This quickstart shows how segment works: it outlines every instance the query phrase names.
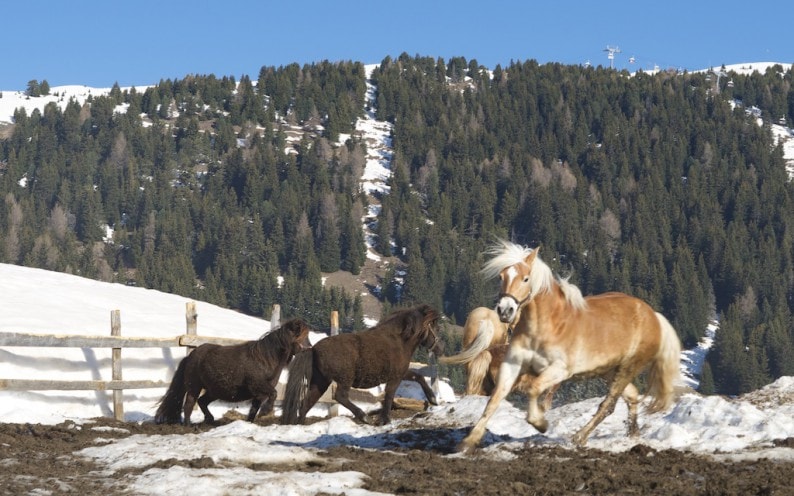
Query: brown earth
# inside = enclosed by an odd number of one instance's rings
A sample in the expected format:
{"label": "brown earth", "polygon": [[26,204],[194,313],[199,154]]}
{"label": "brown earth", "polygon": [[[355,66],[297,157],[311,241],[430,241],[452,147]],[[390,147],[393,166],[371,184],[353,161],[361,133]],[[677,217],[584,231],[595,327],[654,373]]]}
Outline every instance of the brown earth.
{"label": "brown earth", "polygon": [[[615,454],[589,449],[570,450],[559,447],[529,447],[516,450],[512,460],[497,460],[482,453],[464,456],[451,453],[462,434],[459,429],[425,428],[419,413],[397,409],[395,417],[416,415],[403,431],[394,434],[394,445],[385,449],[366,449],[350,446],[327,449],[321,462],[292,465],[252,465],[250,470],[323,472],[356,471],[369,475],[366,490],[397,494],[449,495],[515,494],[566,495],[660,494],[665,495],[794,495],[794,462],[765,460],[728,463],[673,450],[657,451],[639,444],[628,452]],[[177,465],[199,468],[220,467],[207,457],[187,461],[169,460],[156,462],[151,466],[110,475],[101,471],[105,469],[73,453],[96,444],[96,438],[120,438],[135,434],[155,435],[203,431],[212,428],[205,425],[189,427],[117,422],[111,419],[95,419],[97,425],[119,428],[110,430],[79,429],[72,422],[57,425],[17,424],[0,424],[0,494],[120,494],[125,490],[121,483],[125,475],[134,475],[153,467],[166,468]],[[257,420],[262,425],[277,421],[271,417]],[[794,448],[794,438],[780,443]]]}
{"label": "brown earth", "polygon": [[360,295],[362,300],[363,313],[365,317],[379,320],[381,316],[382,304],[377,295],[377,288],[383,285],[386,272],[390,266],[398,267],[402,264],[397,257],[384,258],[378,262],[368,258],[357,276],[347,271],[339,271],[331,273],[323,273],[326,287],[338,287],[344,289],[350,296]]}

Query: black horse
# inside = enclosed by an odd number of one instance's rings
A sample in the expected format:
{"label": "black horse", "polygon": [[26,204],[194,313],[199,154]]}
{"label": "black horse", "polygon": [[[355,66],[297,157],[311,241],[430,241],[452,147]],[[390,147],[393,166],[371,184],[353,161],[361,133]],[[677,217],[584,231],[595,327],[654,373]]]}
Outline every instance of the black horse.
{"label": "black horse", "polygon": [[[262,414],[270,413],[276,399],[276,386],[282,370],[293,356],[303,348],[310,347],[308,336],[310,328],[302,319],[292,319],[258,340],[227,346],[212,344],[200,345],[181,361],[166,393],[161,400],[154,418],[156,423],[177,424],[181,419],[181,410],[184,410],[184,425],[190,425],[190,417],[196,401],[204,414],[206,423],[214,423],[214,418],[207,407],[210,403],[218,399],[231,402],[253,400],[247,419],[253,422],[261,408]],[[205,394],[198,397],[203,389]]]}
{"label": "black horse", "polygon": [[360,422],[370,423],[364,412],[349,400],[349,388],[369,388],[385,383],[385,391],[380,421],[384,424],[389,422],[394,395],[401,381],[412,376],[409,371],[410,360],[416,348],[420,345],[437,354],[442,352],[438,336],[438,313],[429,305],[420,305],[412,308],[395,311],[370,330],[327,337],[316,343],[314,347],[298,354],[289,366],[289,376],[282,405],[282,424],[304,423],[307,413],[323,394],[334,380],[338,385],[333,399],[350,410]]}

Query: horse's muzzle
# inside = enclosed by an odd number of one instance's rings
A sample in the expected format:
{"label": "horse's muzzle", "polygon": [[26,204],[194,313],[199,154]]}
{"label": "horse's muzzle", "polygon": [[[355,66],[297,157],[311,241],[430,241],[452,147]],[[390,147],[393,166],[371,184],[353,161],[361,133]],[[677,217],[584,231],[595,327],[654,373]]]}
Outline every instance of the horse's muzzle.
{"label": "horse's muzzle", "polygon": [[498,315],[501,322],[506,323],[512,323],[516,316],[518,308],[515,298],[508,296],[503,296],[498,302],[495,308],[495,310]]}

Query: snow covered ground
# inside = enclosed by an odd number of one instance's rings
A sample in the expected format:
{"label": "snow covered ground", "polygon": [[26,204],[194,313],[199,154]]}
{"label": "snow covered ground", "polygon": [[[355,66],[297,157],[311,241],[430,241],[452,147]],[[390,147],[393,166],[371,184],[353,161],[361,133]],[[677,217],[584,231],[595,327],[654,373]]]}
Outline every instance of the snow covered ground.
{"label": "snow covered ground", "polygon": [[[343,407],[340,416],[305,426],[260,426],[239,420],[199,434],[155,436],[134,435],[115,441],[103,439],[103,430],[96,428],[97,444],[78,453],[103,465],[109,476],[120,470],[162,459],[208,457],[225,466],[224,470],[178,467],[147,470],[135,478],[132,490],[138,494],[166,494],[175,487],[190,487],[190,479],[200,483],[204,494],[225,494],[233,487],[280,488],[283,494],[312,494],[316,492],[362,494],[363,474],[351,472],[324,475],[251,471],[246,466],[256,462],[273,463],[312,459],[329,446],[346,445],[385,449],[398,441],[395,433],[406,420],[396,420],[389,426],[364,426],[357,424]],[[43,334],[109,335],[110,311],[121,309],[122,336],[171,337],[185,332],[185,298],[156,291],[101,282],[43,270],[0,264],[0,332],[25,332]],[[640,416],[641,442],[658,450],[669,448],[733,459],[776,458],[794,461],[794,449],[773,446],[772,440],[794,437],[794,377],[784,377],[763,389],[740,398],[686,394],[668,412]],[[93,429],[91,418],[111,415],[111,392],[0,391],[0,422],[56,424],[70,419],[78,429]],[[111,379],[109,350],[0,347],[0,379]],[[518,445],[558,445],[574,449],[568,439],[595,412],[599,398],[556,407],[549,412],[550,430],[542,436],[524,421],[525,413],[504,401],[490,423],[484,451],[497,456]],[[268,322],[198,301],[198,334],[254,340],[270,328]],[[456,397],[446,383],[441,382],[442,404],[432,408],[421,421],[428,426],[450,429],[471,427],[484,410],[485,396]],[[184,349],[123,350],[123,379],[170,380],[173,370],[184,354]],[[620,401],[616,411],[593,432],[587,447],[610,451],[627,450],[638,441],[625,438],[626,406]],[[164,389],[124,391],[125,419],[130,422],[150,422]],[[249,405],[211,404],[212,413],[222,416],[228,408],[238,408],[244,415]],[[688,363],[702,361],[708,342],[686,353]],[[418,398],[418,390],[406,384],[399,394]],[[201,421],[201,412],[194,412],[194,421]],[[324,415],[322,407],[313,414]]]}

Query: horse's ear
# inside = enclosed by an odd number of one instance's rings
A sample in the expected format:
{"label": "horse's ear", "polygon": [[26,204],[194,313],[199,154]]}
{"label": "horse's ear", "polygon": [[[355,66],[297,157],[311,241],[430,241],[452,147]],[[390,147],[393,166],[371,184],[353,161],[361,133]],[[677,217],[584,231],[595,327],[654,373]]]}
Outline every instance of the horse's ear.
{"label": "horse's ear", "polygon": [[539,246],[531,251],[529,255],[524,260],[526,264],[531,266],[537,255],[541,247],[540,244]]}
{"label": "horse's ear", "polygon": [[411,309],[411,320],[409,325],[405,325],[403,332],[403,339],[409,339],[413,336],[422,332],[424,328],[426,316],[429,306],[426,304],[422,304]]}
{"label": "horse's ear", "polygon": [[285,323],[289,328],[290,333],[294,334],[295,335],[299,335],[301,331],[302,325],[302,323],[300,319],[292,319]]}

